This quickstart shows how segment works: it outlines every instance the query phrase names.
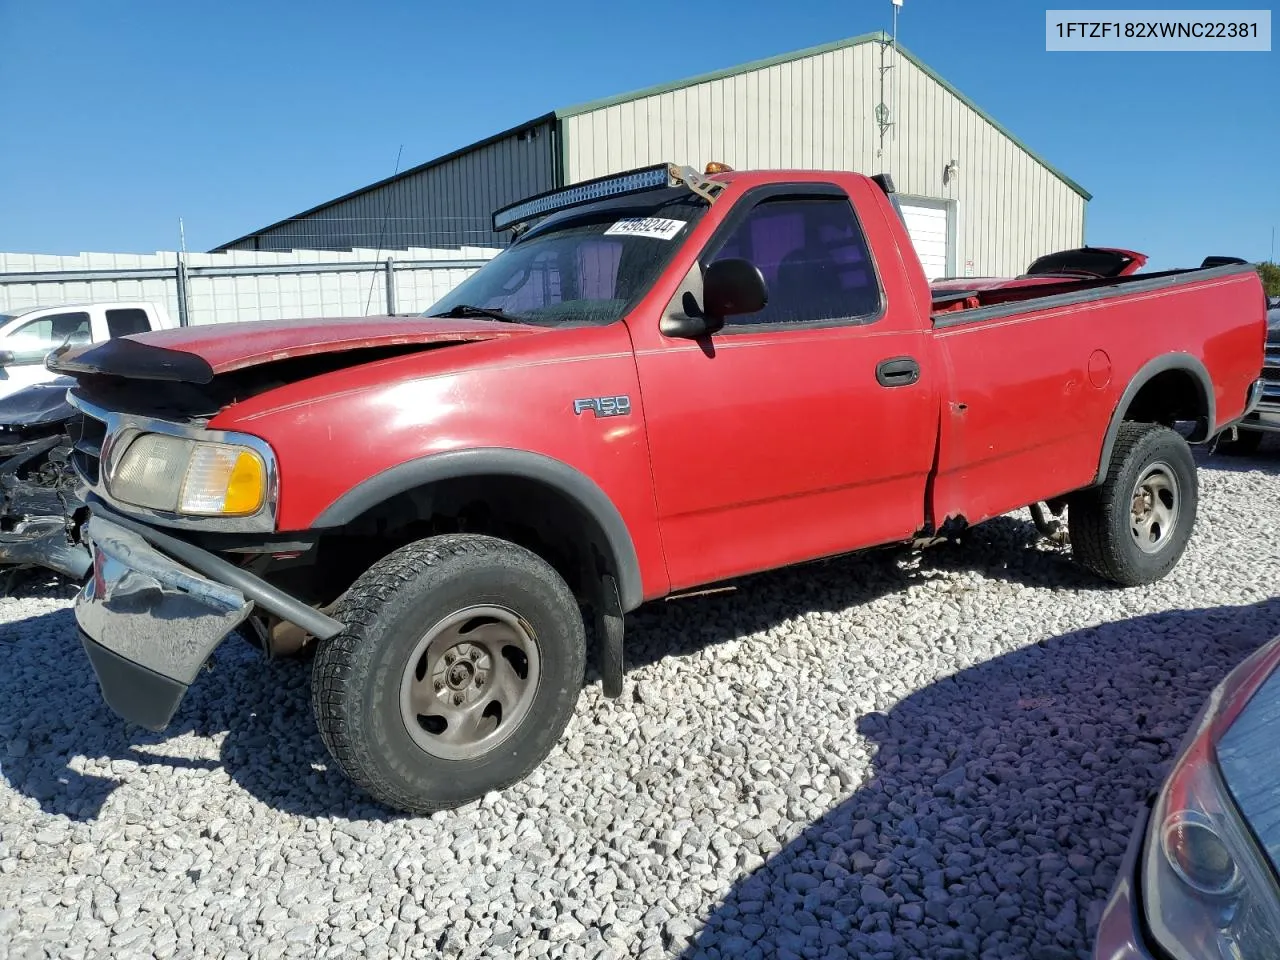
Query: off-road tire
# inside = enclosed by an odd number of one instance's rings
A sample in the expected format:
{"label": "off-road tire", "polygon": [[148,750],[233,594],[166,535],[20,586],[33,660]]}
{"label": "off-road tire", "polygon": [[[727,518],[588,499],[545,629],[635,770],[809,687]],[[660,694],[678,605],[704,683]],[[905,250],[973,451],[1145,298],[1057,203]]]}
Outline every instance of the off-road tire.
{"label": "off-road tire", "polygon": [[[1104,483],[1071,496],[1068,504],[1068,524],[1073,557],[1079,564],[1102,578],[1127,587],[1150,584],[1164,577],[1180,560],[1194,527],[1198,501],[1198,478],[1195,462],[1186,440],[1173,430],[1159,425],[1127,422],[1120,425]],[[1167,465],[1177,483],[1178,511],[1167,540],[1156,553],[1143,552],[1132,532],[1132,512],[1135,487],[1148,469],[1157,464]]]}
{"label": "off-road tire", "polygon": [[1237,438],[1233,440],[1226,436],[1220,437],[1214,448],[1214,452],[1227,456],[1246,457],[1255,455],[1259,450],[1264,436],[1262,431],[1237,428]]}
{"label": "off-road tire", "polygon": [[[581,611],[566,583],[550,565],[531,552],[506,541],[480,535],[444,535],[410,543],[377,562],[351,586],[334,616],[347,626],[343,633],[318,646],[311,681],[313,711],[324,743],[344,774],[384,805],[409,813],[424,813],[455,807],[521,780],[547,756],[561,736],[575,709],[584,676],[585,634]],[[443,760],[420,747],[408,730],[401,709],[401,684],[414,649],[431,625],[475,604],[506,607],[528,625],[537,644],[540,672],[529,710],[510,734],[488,753],[468,759]]]}

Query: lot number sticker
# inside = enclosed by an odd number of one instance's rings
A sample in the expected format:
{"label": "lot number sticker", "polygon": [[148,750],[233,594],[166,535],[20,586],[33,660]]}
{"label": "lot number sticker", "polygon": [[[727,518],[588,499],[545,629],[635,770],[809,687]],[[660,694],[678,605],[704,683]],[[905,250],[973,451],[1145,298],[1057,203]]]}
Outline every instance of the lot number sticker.
{"label": "lot number sticker", "polygon": [[618,220],[605,231],[605,235],[621,235],[646,237],[669,241],[675,237],[687,221],[653,217],[646,218],[629,218]]}

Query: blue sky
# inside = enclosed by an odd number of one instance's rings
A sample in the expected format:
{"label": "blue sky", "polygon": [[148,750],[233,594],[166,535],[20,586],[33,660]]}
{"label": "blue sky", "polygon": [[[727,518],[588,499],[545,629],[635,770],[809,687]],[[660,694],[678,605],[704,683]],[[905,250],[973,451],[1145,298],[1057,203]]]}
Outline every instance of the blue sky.
{"label": "blue sky", "polygon": [[[436,0],[221,0],[207,5],[120,0],[0,0],[0,250],[24,252],[151,251],[176,247],[178,217],[184,218],[189,249],[204,249],[390,174],[403,144],[403,167],[415,164],[556,108],[889,26],[890,0],[742,0],[704,5],[566,0],[551,5],[501,0],[460,5]],[[1036,150],[1095,194],[1087,212],[1087,242],[1146,250],[1154,267],[1195,265],[1208,252],[1266,259],[1280,216],[1280,53],[1077,54],[1044,52],[1044,4],[1015,0],[905,0],[898,33],[902,42]]]}

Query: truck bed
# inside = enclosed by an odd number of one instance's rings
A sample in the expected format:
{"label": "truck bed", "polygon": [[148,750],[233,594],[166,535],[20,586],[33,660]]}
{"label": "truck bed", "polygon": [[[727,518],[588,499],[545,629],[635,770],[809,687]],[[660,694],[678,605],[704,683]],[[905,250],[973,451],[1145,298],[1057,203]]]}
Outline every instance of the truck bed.
{"label": "truck bed", "polygon": [[972,524],[1039,500],[1049,500],[1095,483],[1108,456],[1110,425],[1134,403],[1138,390],[1156,376],[1163,376],[1151,390],[1198,401],[1181,413],[1166,404],[1169,420],[1196,420],[1190,440],[1205,441],[1243,412],[1250,384],[1260,375],[1266,329],[1263,306],[1249,265],[1226,266],[976,293],[977,306],[934,313],[932,320],[935,346],[946,380],[941,386],[937,466],[929,507],[935,524],[956,516]]}
{"label": "truck bed", "polygon": [[1024,309],[1044,309],[1094,301],[1129,294],[1149,292],[1253,271],[1252,265],[1230,264],[1222,266],[1203,268],[1187,268],[1110,278],[1065,280],[1058,283],[1006,288],[938,291],[933,295],[933,326],[937,328],[1006,316]]}

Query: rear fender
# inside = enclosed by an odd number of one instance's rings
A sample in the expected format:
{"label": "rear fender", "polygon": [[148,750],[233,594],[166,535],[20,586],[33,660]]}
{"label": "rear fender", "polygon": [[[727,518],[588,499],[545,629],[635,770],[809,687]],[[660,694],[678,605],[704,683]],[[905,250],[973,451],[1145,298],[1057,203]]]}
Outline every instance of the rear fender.
{"label": "rear fender", "polygon": [[1204,421],[1189,438],[1191,442],[1205,442],[1214,435],[1216,422],[1216,407],[1212,380],[1206,367],[1197,357],[1186,353],[1173,353],[1154,358],[1143,365],[1130,381],[1121,396],[1112,414],[1103,442],[1097,471],[1094,480],[1094,486],[1105,479],[1118,433],[1128,411],[1141,390],[1157,376],[1170,371],[1180,371],[1190,375],[1198,390],[1200,406],[1205,412]]}

